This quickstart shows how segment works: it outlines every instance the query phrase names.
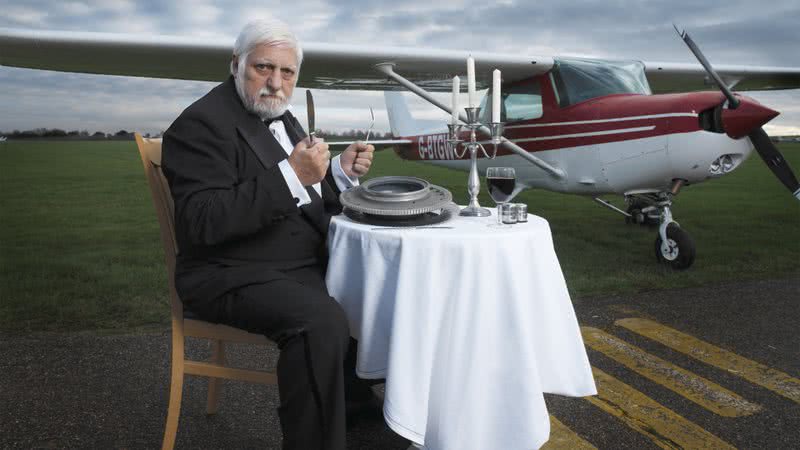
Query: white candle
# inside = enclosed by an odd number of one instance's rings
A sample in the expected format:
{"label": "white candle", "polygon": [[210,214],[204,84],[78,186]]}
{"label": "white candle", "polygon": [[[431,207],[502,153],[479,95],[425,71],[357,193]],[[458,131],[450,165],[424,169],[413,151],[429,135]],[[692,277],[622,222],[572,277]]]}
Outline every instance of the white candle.
{"label": "white candle", "polygon": [[500,122],[500,110],[501,88],[501,73],[499,69],[495,69],[493,72],[493,79],[492,102],[492,122]]}
{"label": "white candle", "polygon": [[459,105],[460,83],[460,79],[457,75],[453,77],[452,96],[452,118],[451,122],[453,125],[457,125],[459,118]]}
{"label": "white candle", "polygon": [[468,88],[468,95],[469,107],[477,107],[476,101],[475,82],[475,62],[473,57],[469,56],[467,60],[467,66]]}

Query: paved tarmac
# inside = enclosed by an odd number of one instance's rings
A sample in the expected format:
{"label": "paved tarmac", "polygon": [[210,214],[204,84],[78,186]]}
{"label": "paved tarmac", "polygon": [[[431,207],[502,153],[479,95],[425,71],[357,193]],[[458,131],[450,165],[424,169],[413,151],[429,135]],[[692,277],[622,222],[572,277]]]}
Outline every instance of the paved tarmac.
{"label": "paved tarmac", "polygon": [[[800,448],[800,276],[787,279],[730,283],[697,288],[573,300],[598,383],[599,396],[589,399],[546,396],[554,426],[547,448],[732,448]],[[160,447],[168,397],[170,331],[152,333],[103,336],[85,333],[0,336],[0,448],[79,448],[132,449]],[[205,380],[187,377],[176,448],[189,449],[253,448],[280,449],[280,430],[276,414],[277,392],[276,387],[226,381],[218,415],[205,416]],[[356,423],[348,433],[349,448],[404,450],[409,444],[378,421]],[[276,352],[235,345],[229,355],[231,360],[245,366],[275,365]],[[195,358],[209,354],[207,347],[189,341],[188,350]]]}

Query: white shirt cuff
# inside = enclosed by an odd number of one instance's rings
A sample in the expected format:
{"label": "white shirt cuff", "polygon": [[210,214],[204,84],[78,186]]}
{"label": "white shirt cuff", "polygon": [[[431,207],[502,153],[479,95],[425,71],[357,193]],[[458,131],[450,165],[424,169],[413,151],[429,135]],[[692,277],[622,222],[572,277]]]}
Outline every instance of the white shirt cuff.
{"label": "white shirt cuff", "polygon": [[278,166],[287,184],[292,195],[295,199],[298,207],[311,203],[311,199],[307,191],[300,181],[287,159],[285,159],[278,163]]}
{"label": "white shirt cuff", "polygon": [[332,163],[332,174],[335,182],[340,191],[343,192],[351,188],[359,185],[359,178],[351,178],[346,175],[342,168],[340,160],[340,154],[339,156],[334,157]]}

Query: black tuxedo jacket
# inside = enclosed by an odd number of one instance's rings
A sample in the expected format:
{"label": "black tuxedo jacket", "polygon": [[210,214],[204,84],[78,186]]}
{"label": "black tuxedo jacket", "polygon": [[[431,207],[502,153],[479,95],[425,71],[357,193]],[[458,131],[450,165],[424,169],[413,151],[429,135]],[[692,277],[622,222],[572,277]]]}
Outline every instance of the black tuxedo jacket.
{"label": "black tuxedo jacket", "polygon": [[[165,132],[162,147],[162,165],[174,199],[176,236],[179,252],[176,263],[176,287],[183,303],[208,302],[237,287],[268,282],[285,276],[283,272],[305,266],[327,264],[326,237],[330,215],[342,211],[338,199],[339,192],[329,170],[325,180],[321,182],[322,198],[309,186],[312,204],[298,208],[277,164],[288,156],[260,118],[244,109],[231,77],[186,109]],[[305,136],[303,129],[290,113],[283,118],[287,133],[294,144]]]}

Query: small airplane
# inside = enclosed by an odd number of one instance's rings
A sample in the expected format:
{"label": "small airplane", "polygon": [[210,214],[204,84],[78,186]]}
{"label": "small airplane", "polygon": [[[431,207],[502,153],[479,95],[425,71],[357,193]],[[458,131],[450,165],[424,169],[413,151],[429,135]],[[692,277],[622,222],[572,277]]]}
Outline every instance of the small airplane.
{"label": "small airplane", "polygon": [[[489,166],[515,166],[518,181],[513,195],[526,188],[541,188],[557,192],[589,196],[634,223],[659,225],[655,246],[657,259],[675,269],[690,268],[696,255],[693,240],[674,220],[670,208],[681,188],[723,176],[735,170],[755,149],[790,192],[800,201],[800,186],[792,170],[761,127],[779,113],[731,90],[800,89],[800,68],[737,66],[711,66],[687,33],[675,29],[701,64],[620,61],[361,45],[303,43],[304,59],[297,86],[308,88],[373,90],[384,91],[393,139],[371,143],[392,146],[400,157],[470,171],[470,156],[456,153],[448,141],[453,137],[444,126],[431,129],[412,118],[398,90],[407,89],[450,114],[452,110],[429,93],[451,91],[451,77],[463,74],[468,56],[475,58],[477,88],[490,86],[490,69],[502,69],[501,120],[505,126],[494,160],[479,155],[475,166],[482,175]],[[228,76],[226,69],[231,56],[231,40],[77,32],[0,29],[0,65],[61,71],[193,80],[220,81]],[[480,123],[490,123],[491,89],[482,101]],[[628,207],[624,210],[599,197],[608,194],[622,195]],[[475,135],[482,144],[492,143],[488,128],[482,126]],[[720,91],[697,92],[713,85]]]}

